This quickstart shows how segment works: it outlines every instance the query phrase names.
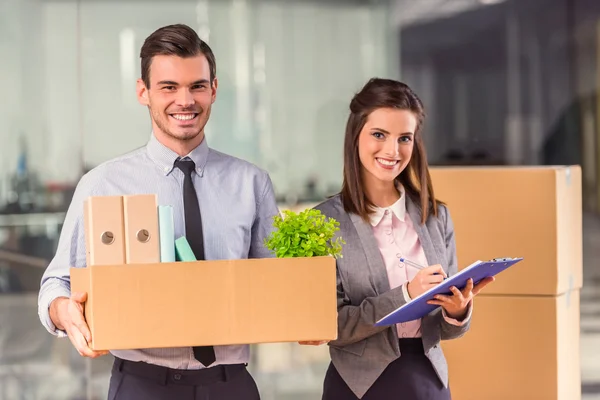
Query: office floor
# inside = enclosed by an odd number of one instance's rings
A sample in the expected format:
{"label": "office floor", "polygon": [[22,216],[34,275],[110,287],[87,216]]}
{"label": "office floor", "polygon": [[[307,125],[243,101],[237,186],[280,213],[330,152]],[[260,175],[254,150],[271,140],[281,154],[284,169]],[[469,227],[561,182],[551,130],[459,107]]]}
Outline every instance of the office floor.
{"label": "office floor", "polygon": [[583,400],[600,400],[600,260],[600,217],[584,215],[584,274],[584,281],[581,296],[581,349],[582,383]]}

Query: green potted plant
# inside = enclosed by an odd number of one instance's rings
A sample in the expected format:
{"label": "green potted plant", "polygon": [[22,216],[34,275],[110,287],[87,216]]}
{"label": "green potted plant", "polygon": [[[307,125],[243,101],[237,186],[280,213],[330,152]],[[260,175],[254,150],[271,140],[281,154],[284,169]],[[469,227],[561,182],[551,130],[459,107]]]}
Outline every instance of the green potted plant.
{"label": "green potted plant", "polygon": [[265,245],[278,258],[332,256],[337,259],[342,257],[342,246],[345,242],[342,237],[332,238],[339,229],[339,222],[332,218],[328,218],[317,209],[307,209],[298,213],[288,210],[283,210],[282,215],[274,216],[273,225],[276,229],[265,239]]}

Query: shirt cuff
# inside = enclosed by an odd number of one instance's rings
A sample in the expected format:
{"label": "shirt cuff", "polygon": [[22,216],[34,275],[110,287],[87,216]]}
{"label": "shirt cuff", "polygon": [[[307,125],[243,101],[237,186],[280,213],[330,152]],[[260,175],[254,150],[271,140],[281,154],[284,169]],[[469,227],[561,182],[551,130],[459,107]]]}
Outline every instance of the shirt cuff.
{"label": "shirt cuff", "polygon": [[466,317],[461,321],[459,321],[453,318],[450,318],[446,313],[445,309],[442,306],[442,313],[443,317],[447,323],[448,323],[455,326],[460,326],[458,327],[465,325],[470,319],[472,314],[473,308],[473,301],[471,300],[467,306],[468,311]]}
{"label": "shirt cuff", "polygon": [[406,283],[402,285],[402,292],[406,303],[410,302],[412,300],[408,292],[408,283]]}
{"label": "shirt cuff", "polygon": [[63,297],[70,298],[70,289],[58,282],[54,282],[46,287],[44,289],[40,294],[38,304],[38,315],[43,326],[52,334],[59,337],[66,337],[67,335],[65,331],[57,329],[50,317],[49,309],[50,305],[56,298]]}

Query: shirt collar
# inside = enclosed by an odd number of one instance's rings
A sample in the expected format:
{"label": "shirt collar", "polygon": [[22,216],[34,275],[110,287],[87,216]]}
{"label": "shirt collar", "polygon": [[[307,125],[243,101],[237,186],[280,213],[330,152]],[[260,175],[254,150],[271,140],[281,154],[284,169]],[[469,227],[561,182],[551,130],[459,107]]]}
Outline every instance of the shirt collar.
{"label": "shirt collar", "polygon": [[[173,170],[175,161],[181,157],[178,154],[158,141],[153,133],[146,147],[149,156],[161,169],[165,176],[167,175]],[[207,162],[209,150],[208,144],[205,136],[200,145],[195,148],[186,156],[181,158],[189,157],[195,163],[197,175],[202,176]]]}
{"label": "shirt collar", "polygon": [[406,213],[406,199],[405,192],[402,186],[399,185],[400,197],[395,203],[388,207],[374,207],[373,212],[369,215],[371,226],[377,226],[381,221],[388,210],[394,214],[400,221],[404,221]]}

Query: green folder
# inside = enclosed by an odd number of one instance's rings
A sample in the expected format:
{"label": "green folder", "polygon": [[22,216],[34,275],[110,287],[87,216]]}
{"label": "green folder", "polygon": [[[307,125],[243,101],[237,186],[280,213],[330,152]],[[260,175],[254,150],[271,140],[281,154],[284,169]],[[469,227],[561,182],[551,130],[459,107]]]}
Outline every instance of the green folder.
{"label": "green folder", "polygon": [[186,238],[184,237],[179,237],[175,242],[175,248],[176,256],[178,261],[197,261],[197,260]]}

